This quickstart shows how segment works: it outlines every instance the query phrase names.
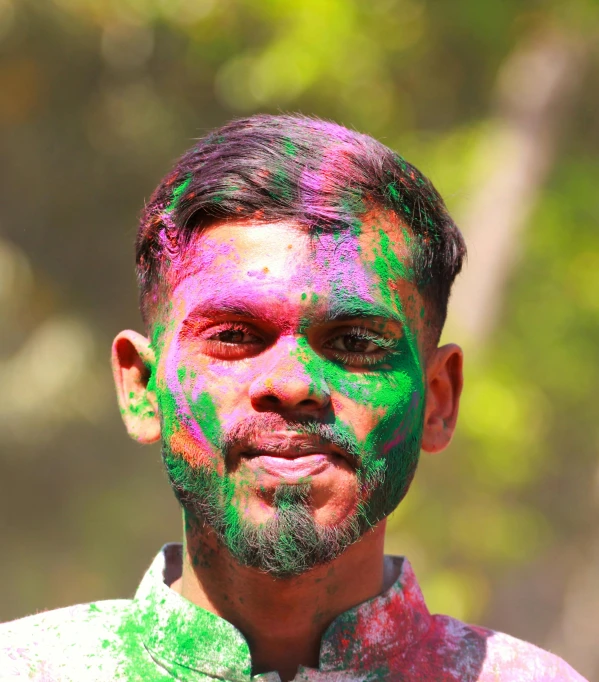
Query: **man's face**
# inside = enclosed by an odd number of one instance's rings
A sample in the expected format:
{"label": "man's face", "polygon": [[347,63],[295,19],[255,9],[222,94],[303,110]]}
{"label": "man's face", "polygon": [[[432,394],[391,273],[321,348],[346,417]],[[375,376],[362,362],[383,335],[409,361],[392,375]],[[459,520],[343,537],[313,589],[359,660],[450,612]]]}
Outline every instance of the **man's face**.
{"label": "man's face", "polygon": [[291,223],[223,222],[207,229],[193,240],[181,261],[168,269],[170,295],[168,309],[158,311],[152,342],[157,358],[155,376],[166,467],[187,512],[212,525],[237,559],[287,576],[335,557],[367,529],[390,513],[406,493],[418,460],[424,409],[424,372],[419,341],[424,325],[424,306],[413,280],[405,232],[376,215],[352,231],[313,235]]}

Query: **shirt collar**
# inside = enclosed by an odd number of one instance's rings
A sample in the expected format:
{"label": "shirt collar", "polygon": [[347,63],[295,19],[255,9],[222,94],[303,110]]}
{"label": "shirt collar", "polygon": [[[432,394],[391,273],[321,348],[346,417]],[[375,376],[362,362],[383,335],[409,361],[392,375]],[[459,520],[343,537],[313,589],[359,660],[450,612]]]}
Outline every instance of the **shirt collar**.
{"label": "shirt collar", "polygon": [[167,573],[181,573],[182,557],[182,546],[178,544],[168,544],[163,547],[145,575],[135,596],[140,627],[143,641],[151,656],[166,669],[173,672],[181,668],[185,668],[204,672],[212,676],[242,682],[251,679],[251,659],[249,647],[244,637],[232,624],[210,612],[195,605],[171,589],[165,582]]}
{"label": "shirt collar", "polygon": [[375,670],[383,666],[391,657],[413,645],[427,633],[431,624],[431,617],[409,562],[403,557],[386,557],[387,561],[393,562],[399,569],[399,576],[392,586],[384,593],[345,612],[335,619],[323,636],[320,655],[320,669],[324,671],[329,670]]}
{"label": "shirt collar", "polygon": [[[227,621],[193,604],[172,590],[165,581],[171,582],[181,573],[182,549],[181,544],[168,544],[163,547],[144,577],[135,596],[136,616],[143,643],[154,660],[169,671],[179,673],[184,669],[202,672],[211,676],[239,682],[248,682],[251,678],[251,657],[248,643],[240,631]],[[323,671],[348,670],[373,670],[383,665],[393,650],[395,654],[419,640],[429,630],[431,617],[408,561],[402,557],[387,557],[399,570],[399,576],[393,585],[384,593],[347,611],[336,618],[324,634],[321,645],[319,669]]]}

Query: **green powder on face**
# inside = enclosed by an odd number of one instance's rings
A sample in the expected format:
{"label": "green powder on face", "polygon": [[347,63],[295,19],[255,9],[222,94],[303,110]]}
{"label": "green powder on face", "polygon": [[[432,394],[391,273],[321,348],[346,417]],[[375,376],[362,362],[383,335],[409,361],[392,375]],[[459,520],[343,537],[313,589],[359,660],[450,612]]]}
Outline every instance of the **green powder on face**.
{"label": "green powder on face", "polygon": [[404,306],[400,296],[394,285],[400,278],[411,282],[415,281],[415,273],[412,266],[407,266],[400,260],[395,251],[393,243],[384,230],[380,230],[380,251],[377,247],[373,249],[374,258],[371,262],[372,269],[378,274],[380,282],[380,290],[384,301],[396,309],[404,320],[404,334],[408,340],[408,349],[413,358],[414,363],[420,368],[421,363],[416,335],[405,316]]}
{"label": "green powder on face", "polygon": [[[323,381],[334,390],[358,403],[378,409],[401,401],[402,392],[406,396],[405,400],[409,400],[410,388],[414,383],[407,370],[402,371],[398,364],[405,364],[404,360],[392,355],[384,363],[392,368],[385,370],[351,372],[341,363],[323,358],[314,351],[305,337],[299,337],[298,342],[298,349],[295,354],[311,381],[311,387]],[[401,341],[401,346],[406,345],[405,339]],[[397,349],[403,355],[401,347]]]}
{"label": "green powder on face", "polygon": [[[387,481],[377,499],[373,501],[374,495],[364,493],[360,514],[365,524],[375,523],[391,504],[398,502],[406,486],[418,456],[418,409],[412,408],[415,398],[423,395],[418,359],[411,346],[412,341],[406,324],[406,335],[398,339],[381,365],[355,371],[316,352],[303,335],[298,338],[297,356],[309,378],[309,389],[312,396],[319,391],[324,383],[334,392],[371,414],[371,431],[358,437],[354,425],[343,413],[332,424],[339,441],[348,444],[347,450],[360,453],[359,481],[366,490],[376,492]],[[248,522],[242,504],[250,482],[233,483],[231,477],[211,471],[209,466],[192,468],[178,452],[172,453],[166,447],[164,456],[169,476],[181,495],[180,500],[199,515],[211,513],[219,535],[235,556],[248,565],[256,565],[255,547],[260,546],[273,571],[283,574],[300,570],[306,562],[304,553],[316,555],[314,548],[320,541],[307,524],[304,536],[296,534],[293,523],[303,508],[281,493],[277,510],[288,525],[260,525]],[[215,388],[191,398],[190,373],[185,367],[172,367],[169,382],[178,379],[178,387],[157,386],[163,421],[163,435],[168,444],[173,430],[187,423],[199,427],[214,451],[218,452],[221,441],[221,429],[218,418]],[[380,295],[402,314],[401,302],[393,283],[408,275],[408,269],[398,257],[389,237],[382,229],[374,255],[360,257],[366,267],[363,275],[378,280]],[[342,276],[330,283],[334,294],[348,306],[352,303]],[[347,252],[338,252],[336,257],[352,260],[359,249],[350,244]],[[318,301],[318,295],[309,291],[301,293],[301,301]],[[155,347],[159,347],[164,330],[155,333]],[[356,308],[363,310],[365,299],[360,299]],[[181,404],[180,387],[185,395],[185,403]],[[361,229],[357,221],[354,232],[359,233]],[[397,444],[385,450],[388,443]]]}
{"label": "green powder on face", "polygon": [[[162,349],[164,336],[166,331],[166,326],[160,322],[154,322],[151,332],[151,347],[157,360],[159,358]],[[146,363],[146,369],[150,372],[150,376],[148,380],[147,389],[149,391],[156,391],[156,367],[152,364]]]}
{"label": "green powder on face", "polygon": [[385,230],[379,228],[380,244],[380,253],[382,258],[375,258],[374,266],[381,279],[381,283],[387,283],[390,278],[394,280],[398,278],[410,279],[414,276],[411,268],[406,268],[405,264],[400,260],[395,251],[394,244]]}
{"label": "green powder on face", "polygon": [[221,430],[215,404],[209,392],[202,392],[194,402],[190,404],[193,419],[202,426],[202,431],[212,446],[217,446],[220,441],[221,435]]}
{"label": "green powder on face", "polygon": [[[404,333],[381,364],[354,371],[343,364],[323,357],[313,351],[305,338],[298,339],[297,357],[309,378],[311,391],[321,384],[326,384],[330,390],[372,410],[374,419],[371,431],[359,440],[351,426],[340,419],[335,420],[334,428],[339,437],[347,440],[360,455],[359,480],[373,493],[365,498],[362,508],[365,520],[374,523],[392,511],[404,495],[417,463],[422,429],[423,396],[424,392],[421,362],[415,339],[404,313],[402,300],[397,289],[397,282],[403,279],[411,280],[413,276],[412,268],[400,259],[396,251],[397,246],[381,226],[376,244],[369,254],[360,257],[376,277],[381,298],[404,319]],[[335,278],[330,282],[333,295],[343,300],[345,305],[351,308],[354,297],[348,294],[342,278]],[[356,296],[355,309],[364,310],[364,300]],[[350,232],[350,239],[357,237]]]}
{"label": "green powder on face", "polygon": [[168,441],[178,429],[179,423],[182,421],[176,399],[166,385],[164,381],[155,382],[155,389],[161,414],[162,434],[163,441]]}
{"label": "green powder on face", "polygon": [[164,338],[166,330],[166,325],[158,321],[153,324],[151,338],[151,344],[154,351],[157,358],[162,347]]}
{"label": "green powder on face", "polygon": [[413,355],[408,351],[408,341],[404,336],[396,354],[392,354],[385,363],[389,368],[385,370],[350,371],[342,364],[323,358],[310,348],[306,339],[300,337],[296,356],[313,383],[324,382],[331,390],[371,409],[376,420],[369,433],[359,440],[352,425],[337,418],[332,426],[339,441],[345,443],[345,449],[359,456],[358,479],[362,490],[370,491],[362,501],[356,515],[362,527],[370,527],[389,514],[399,503],[406,491],[418,461],[419,447],[422,430],[422,387],[420,366],[412,362]]}

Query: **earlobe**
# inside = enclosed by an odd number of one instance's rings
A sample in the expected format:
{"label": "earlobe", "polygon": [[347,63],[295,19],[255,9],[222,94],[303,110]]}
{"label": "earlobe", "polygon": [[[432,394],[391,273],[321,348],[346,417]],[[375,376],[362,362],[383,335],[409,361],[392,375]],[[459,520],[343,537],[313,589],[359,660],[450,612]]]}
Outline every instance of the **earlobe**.
{"label": "earlobe", "polygon": [[117,334],[112,347],[112,367],[121,414],[129,435],[140,443],[152,443],[160,439],[160,425],[155,392],[151,387],[150,377],[155,369],[155,355],[147,338],[131,330],[126,330]]}
{"label": "earlobe", "polygon": [[428,452],[435,453],[444,449],[450,442],[455,429],[459,408],[459,402],[463,384],[463,353],[460,347],[454,344],[449,344],[436,349],[426,366],[427,393],[422,444],[422,449]]}

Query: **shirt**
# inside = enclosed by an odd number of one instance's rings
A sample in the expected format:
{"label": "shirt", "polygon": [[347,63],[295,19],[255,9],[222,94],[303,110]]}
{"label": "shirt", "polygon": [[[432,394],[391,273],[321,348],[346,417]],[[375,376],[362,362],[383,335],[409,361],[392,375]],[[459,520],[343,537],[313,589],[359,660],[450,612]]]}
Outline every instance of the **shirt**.
{"label": "shirt", "polygon": [[[41,613],[0,626],[0,680],[33,680],[37,682],[145,682],[229,680],[236,682],[281,682],[276,671],[252,676],[251,652],[245,637],[231,623],[189,602],[168,587],[181,573],[182,545],[171,544],[164,547],[149,568],[132,600],[104,601]],[[583,678],[559,658],[532,645],[500,633],[465,624],[450,617],[430,614],[408,561],[401,557],[386,557],[396,565],[400,576],[388,591],[337,616],[322,638],[318,669],[299,667],[296,682],[351,682],[358,681],[417,682],[584,682]]]}

